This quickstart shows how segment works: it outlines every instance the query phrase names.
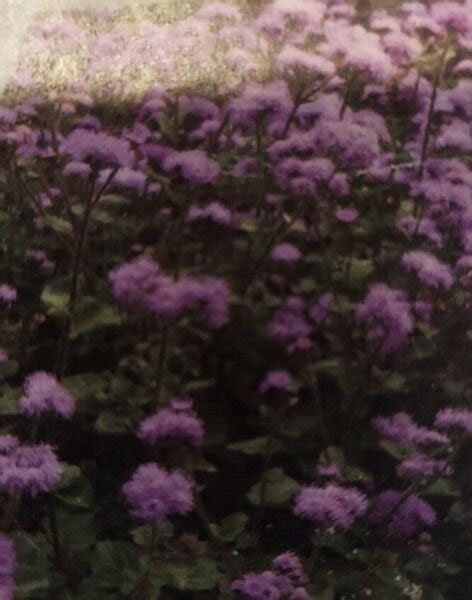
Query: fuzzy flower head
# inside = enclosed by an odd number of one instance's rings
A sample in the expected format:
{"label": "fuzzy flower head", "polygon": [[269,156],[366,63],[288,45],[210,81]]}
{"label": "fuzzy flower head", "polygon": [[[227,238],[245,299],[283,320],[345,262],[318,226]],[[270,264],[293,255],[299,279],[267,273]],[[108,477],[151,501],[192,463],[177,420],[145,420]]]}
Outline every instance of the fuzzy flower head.
{"label": "fuzzy flower head", "polygon": [[420,453],[416,453],[409,456],[398,465],[397,469],[397,473],[400,478],[408,480],[415,480],[419,478],[428,478],[437,475],[442,475],[444,476],[452,474],[452,469],[448,464],[446,460],[440,459],[434,459]]}
{"label": "fuzzy flower head", "polygon": [[101,132],[97,132],[82,128],[76,128],[64,139],[61,149],[62,153],[70,155],[73,160],[83,162],[96,162],[102,165],[108,165],[114,167],[131,167],[134,163],[134,154],[128,141],[123,139],[114,137]]}
{"label": "fuzzy flower head", "polygon": [[398,351],[406,342],[413,329],[413,320],[411,307],[403,291],[391,288],[384,284],[378,283],[371,286],[363,302],[357,306],[355,313],[357,323],[366,327],[368,340],[380,341],[379,353],[385,355]]}
{"label": "fuzzy flower head", "polygon": [[276,584],[277,578],[270,570],[259,574],[254,573],[250,573],[233,582],[232,586],[232,590],[239,593],[240,596],[248,600],[282,600],[282,595]]}
{"label": "fuzzy flower head", "polygon": [[17,297],[17,292],[15,288],[7,284],[3,283],[4,284],[0,284],[0,303],[7,305],[11,304],[12,302],[16,301]]}
{"label": "fuzzy flower head", "polygon": [[386,490],[375,497],[372,503],[372,509],[369,515],[369,519],[373,524],[386,527],[389,535],[393,537],[407,540],[419,534],[428,528],[434,525],[436,518],[436,514],[433,508],[427,503],[414,495],[404,496],[403,492],[395,490]]}
{"label": "fuzzy flower head", "polygon": [[293,392],[295,389],[295,383],[291,375],[286,370],[275,370],[267,373],[259,388],[259,393],[264,394],[271,392]]}
{"label": "fuzzy flower head", "polygon": [[187,213],[187,221],[191,223],[204,221],[216,224],[216,225],[227,226],[231,225],[232,216],[230,210],[229,210],[219,202],[213,202],[203,207],[192,206]]}
{"label": "fuzzy flower head", "polygon": [[287,264],[291,264],[297,262],[301,258],[301,254],[297,247],[292,244],[288,243],[283,243],[275,246],[271,253],[271,257],[273,261],[279,262]]}
{"label": "fuzzy flower head", "polygon": [[204,434],[203,423],[192,409],[192,402],[175,399],[171,401],[170,406],[159,410],[153,415],[145,419],[139,427],[138,436],[141,440],[151,444],[155,444],[162,441],[175,441],[185,443],[191,446],[201,446]]}
{"label": "fuzzy flower head", "polygon": [[356,488],[346,488],[330,483],[323,487],[313,485],[303,488],[296,497],[294,511],[297,516],[307,519],[313,523],[316,527],[324,530],[332,528],[344,530],[349,529],[354,524],[355,520],[366,512],[368,505],[367,497]]}
{"label": "fuzzy flower head", "polygon": [[5,536],[0,535],[0,596],[1,600],[13,600],[14,586],[14,575],[16,564],[16,557],[13,542]]}
{"label": "fuzzy flower head", "polygon": [[191,510],[193,501],[192,494],[192,482],[185,475],[178,471],[167,471],[154,463],[147,463],[139,467],[128,482],[123,487],[123,492],[135,515],[146,522],[153,523],[163,520],[172,514],[186,514]]}
{"label": "fuzzy flower head", "polygon": [[14,449],[18,447],[20,443],[17,437],[13,435],[9,434],[0,435],[0,455],[7,455],[11,453]]}
{"label": "fuzzy flower head", "polygon": [[440,445],[449,443],[449,438],[445,435],[435,430],[420,426],[414,422],[411,416],[403,411],[387,417],[377,417],[372,420],[372,426],[380,438],[396,443],[407,444],[416,444],[420,446],[429,446]]}
{"label": "fuzzy flower head", "polygon": [[214,183],[218,176],[220,171],[218,163],[211,159],[201,150],[189,150],[178,152],[176,151],[171,153],[164,159],[163,166],[164,170],[169,173],[173,173],[178,172],[182,178],[195,185],[202,185]]}
{"label": "fuzzy flower head", "polygon": [[119,305],[126,309],[131,311],[144,310],[147,304],[146,301],[148,296],[156,286],[157,279],[160,274],[160,267],[154,260],[146,256],[142,256],[131,261],[118,266],[110,272],[108,278],[111,285],[112,293]]}
{"label": "fuzzy flower head", "polygon": [[50,445],[44,444],[36,445],[21,445],[15,448],[7,456],[0,456],[0,490],[12,494],[23,493],[33,497],[42,492],[48,492],[54,489],[60,481],[62,470],[56,455]]}
{"label": "fuzzy flower head", "polygon": [[448,431],[461,434],[472,435],[472,410],[456,408],[444,408],[437,413],[435,420],[434,426],[441,431]]}
{"label": "fuzzy flower head", "polygon": [[38,371],[27,377],[24,387],[24,393],[19,402],[20,412],[30,417],[38,417],[45,413],[54,413],[66,418],[70,418],[73,414],[75,410],[75,403],[73,398],[69,392],[60,384],[55,376],[46,372]]}
{"label": "fuzzy flower head", "polygon": [[420,281],[426,286],[434,288],[441,288],[445,290],[449,290],[453,283],[453,275],[450,267],[440,261],[433,255],[423,251],[411,251],[404,254],[401,261],[404,268],[408,271],[414,272]]}
{"label": "fuzzy flower head", "polygon": [[307,578],[300,560],[296,554],[292,552],[285,552],[277,556],[272,562],[272,571],[280,575],[288,576],[298,587],[307,583]]}

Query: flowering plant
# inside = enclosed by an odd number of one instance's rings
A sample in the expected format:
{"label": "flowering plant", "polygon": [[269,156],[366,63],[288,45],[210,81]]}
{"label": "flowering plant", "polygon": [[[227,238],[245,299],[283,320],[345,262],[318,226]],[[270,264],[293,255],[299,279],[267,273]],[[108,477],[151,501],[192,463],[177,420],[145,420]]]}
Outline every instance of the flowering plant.
{"label": "flowering plant", "polygon": [[[250,2],[193,2],[184,19],[163,26],[151,9],[144,22],[121,22],[113,11],[48,17],[32,26],[25,51],[41,48],[38,60],[77,51],[88,68],[84,81],[66,81],[55,97],[35,83],[32,62],[23,57],[0,106],[0,590],[0,599],[167,599],[340,600],[344,598],[453,600],[470,588],[472,381],[468,358],[472,349],[472,186],[470,121],[472,117],[472,1],[374,2],[339,0],[254,0]],[[215,60],[234,76],[216,89],[182,89],[173,81],[179,57],[162,51],[175,38],[182,55],[204,66]],[[92,13],[103,29],[92,36]]]}

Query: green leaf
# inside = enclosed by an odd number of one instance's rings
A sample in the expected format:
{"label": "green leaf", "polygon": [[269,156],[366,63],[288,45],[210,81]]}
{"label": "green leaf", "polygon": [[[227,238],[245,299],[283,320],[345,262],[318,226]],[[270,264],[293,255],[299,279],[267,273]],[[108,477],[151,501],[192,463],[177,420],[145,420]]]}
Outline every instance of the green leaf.
{"label": "green leaf", "polygon": [[116,434],[131,433],[134,429],[133,425],[129,416],[125,415],[118,415],[110,411],[103,411],[99,416],[95,422],[95,430],[99,433]]}
{"label": "green leaf", "polygon": [[206,591],[211,590],[218,586],[221,579],[221,575],[218,570],[217,564],[213,559],[201,557],[182,561],[174,561],[171,563],[157,563],[151,575],[152,578],[159,587],[168,586],[180,591]]}
{"label": "green leaf", "polygon": [[117,541],[104,541],[98,543],[92,558],[92,565],[95,584],[101,588],[114,590],[115,589],[123,591],[127,590],[131,591],[135,586],[140,574],[139,554],[137,549],[132,543]]}
{"label": "green leaf", "polygon": [[18,401],[21,396],[22,392],[21,388],[13,388],[5,384],[0,390],[0,416],[13,415],[18,414]]}
{"label": "green leaf", "polygon": [[441,478],[434,482],[425,489],[423,493],[429,496],[437,496],[456,497],[460,497],[461,495],[460,489],[458,487],[455,483],[447,479]]}
{"label": "green leaf", "polygon": [[240,535],[244,532],[249,521],[249,516],[241,512],[237,512],[227,516],[221,523],[220,526],[220,536],[223,541],[227,542],[231,542],[235,540]]}
{"label": "green leaf", "polygon": [[58,233],[69,235],[73,234],[73,230],[70,222],[62,218],[58,217],[54,215],[46,215],[43,220],[45,225],[49,227],[54,231]]}
{"label": "green leaf", "polygon": [[[236,451],[251,456],[262,455],[266,454],[268,446],[269,438],[262,436],[239,442],[231,443],[226,447],[230,450]],[[282,445],[276,440],[272,440],[272,452],[280,452],[282,449]]]}
{"label": "green leaf", "polygon": [[287,476],[281,468],[271,468],[258,483],[251,487],[247,495],[248,500],[254,505],[258,505],[277,506],[286,504],[294,495],[299,490],[300,486],[295,480]]}
{"label": "green leaf", "polygon": [[69,292],[59,286],[48,285],[43,290],[41,297],[43,303],[47,314],[53,316],[63,316],[68,314],[69,302]]}
{"label": "green leaf", "polygon": [[379,446],[388,454],[397,460],[402,460],[410,455],[414,451],[414,447],[408,445],[395,443],[390,441],[386,440],[379,442]]}
{"label": "green leaf", "polygon": [[118,326],[121,322],[121,315],[115,306],[101,303],[94,298],[86,297],[80,303],[74,316],[71,331],[71,338],[74,339],[85,333],[89,333],[97,329],[105,327]]}
{"label": "green leaf", "polygon": [[17,565],[15,575],[15,598],[19,600],[46,598],[50,597],[46,594],[50,587],[50,575],[48,556],[51,550],[44,536],[40,534],[35,536],[25,533],[27,532],[18,531],[13,534],[12,538],[15,544],[16,560]]}

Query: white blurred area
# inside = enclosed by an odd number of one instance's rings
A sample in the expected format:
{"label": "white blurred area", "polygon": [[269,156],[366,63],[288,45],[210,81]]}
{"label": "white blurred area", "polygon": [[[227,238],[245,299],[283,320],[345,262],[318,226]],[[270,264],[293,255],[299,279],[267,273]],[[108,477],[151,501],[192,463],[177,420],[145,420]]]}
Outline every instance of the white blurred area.
{"label": "white blurred area", "polygon": [[1,94],[10,74],[15,67],[22,41],[32,20],[38,15],[44,12],[53,14],[72,9],[78,10],[92,8],[120,9],[128,5],[132,6],[150,4],[154,4],[174,2],[178,3],[182,0],[0,0],[0,94]]}

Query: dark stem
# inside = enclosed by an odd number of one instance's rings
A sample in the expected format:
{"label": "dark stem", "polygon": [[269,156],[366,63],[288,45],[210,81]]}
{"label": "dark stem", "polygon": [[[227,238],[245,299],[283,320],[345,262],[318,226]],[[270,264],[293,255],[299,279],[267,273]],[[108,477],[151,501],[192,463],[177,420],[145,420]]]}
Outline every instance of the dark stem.
{"label": "dark stem", "polygon": [[62,571],[63,564],[62,557],[62,551],[59,531],[58,527],[56,510],[55,501],[54,497],[50,495],[48,498],[48,513],[53,545],[55,562],[58,571]]}

